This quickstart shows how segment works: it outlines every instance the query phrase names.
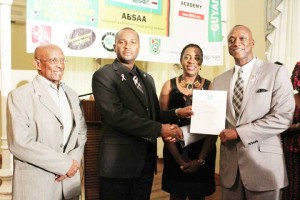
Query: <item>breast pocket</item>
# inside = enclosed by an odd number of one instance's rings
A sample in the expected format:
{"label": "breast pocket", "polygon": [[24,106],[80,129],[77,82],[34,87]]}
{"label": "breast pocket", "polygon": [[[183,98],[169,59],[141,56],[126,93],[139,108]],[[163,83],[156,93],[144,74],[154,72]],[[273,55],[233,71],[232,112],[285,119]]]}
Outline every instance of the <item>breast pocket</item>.
{"label": "breast pocket", "polygon": [[[265,114],[269,112],[271,105],[271,97],[272,93],[269,91],[266,92],[254,93],[250,98],[245,108],[247,111],[247,113],[256,113],[252,115],[256,117],[254,118],[260,118],[264,116]],[[247,110],[248,109],[250,110]]]}

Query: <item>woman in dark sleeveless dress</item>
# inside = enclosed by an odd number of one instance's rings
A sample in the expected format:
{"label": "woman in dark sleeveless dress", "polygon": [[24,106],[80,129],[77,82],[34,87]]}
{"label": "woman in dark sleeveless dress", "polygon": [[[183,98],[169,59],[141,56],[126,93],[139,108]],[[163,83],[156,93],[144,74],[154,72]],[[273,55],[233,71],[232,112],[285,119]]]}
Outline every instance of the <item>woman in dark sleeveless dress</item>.
{"label": "woman in dark sleeveless dress", "polygon": [[298,62],[295,67],[292,74],[291,79],[293,86],[294,90],[297,90],[297,92],[294,96],[296,105],[295,110],[294,116],[292,124],[288,130],[282,134],[284,151],[286,163],[287,171],[289,182],[289,186],[283,189],[282,200],[300,200],[300,62]]}
{"label": "woman in dark sleeveless dress", "polygon": [[[162,189],[165,191],[170,193],[170,200],[184,200],[188,197],[189,200],[204,200],[206,196],[211,195],[215,190],[215,182],[214,177],[215,173],[216,143],[217,136],[208,136],[201,140],[182,148],[179,142],[173,144],[165,142],[164,149],[164,166],[162,178]],[[163,85],[160,97],[160,103],[161,109],[166,110],[177,108],[179,109],[192,104],[192,90],[194,89],[207,90],[210,85],[210,81],[203,78],[198,74],[203,60],[203,55],[202,50],[197,44],[189,44],[182,49],[180,60],[183,70],[183,74],[178,77],[173,78],[169,80]],[[190,119],[186,118],[178,118],[178,121],[174,122],[180,126],[190,125]]]}

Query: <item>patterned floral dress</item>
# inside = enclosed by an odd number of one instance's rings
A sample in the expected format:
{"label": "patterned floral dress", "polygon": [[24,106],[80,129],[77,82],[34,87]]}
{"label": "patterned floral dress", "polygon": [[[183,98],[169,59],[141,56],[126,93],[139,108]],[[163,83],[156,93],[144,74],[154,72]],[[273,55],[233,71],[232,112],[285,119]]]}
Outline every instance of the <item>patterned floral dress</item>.
{"label": "patterned floral dress", "polygon": [[[300,130],[290,131],[289,130],[283,133],[283,144],[285,157],[288,176],[289,182],[289,186],[285,188],[284,187],[283,193],[282,200],[300,200]],[[296,106],[294,115],[293,124],[295,124],[300,123],[300,107]]]}

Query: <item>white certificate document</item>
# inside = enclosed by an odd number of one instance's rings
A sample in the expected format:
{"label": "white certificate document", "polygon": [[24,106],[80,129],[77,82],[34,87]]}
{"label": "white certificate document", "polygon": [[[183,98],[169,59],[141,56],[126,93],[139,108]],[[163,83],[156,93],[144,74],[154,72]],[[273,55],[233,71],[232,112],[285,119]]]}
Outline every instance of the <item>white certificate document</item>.
{"label": "white certificate document", "polygon": [[180,144],[182,148],[183,148],[189,145],[205,138],[206,137],[208,136],[204,134],[202,134],[190,133],[190,125],[186,125],[188,126],[184,126],[180,127],[183,133],[183,140],[180,141]]}
{"label": "white certificate document", "polygon": [[206,134],[213,135],[218,135],[225,127],[226,113],[227,95],[227,91],[205,90],[193,90],[192,111],[193,109],[194,114],[191,118],[191,122],[190,133]]}

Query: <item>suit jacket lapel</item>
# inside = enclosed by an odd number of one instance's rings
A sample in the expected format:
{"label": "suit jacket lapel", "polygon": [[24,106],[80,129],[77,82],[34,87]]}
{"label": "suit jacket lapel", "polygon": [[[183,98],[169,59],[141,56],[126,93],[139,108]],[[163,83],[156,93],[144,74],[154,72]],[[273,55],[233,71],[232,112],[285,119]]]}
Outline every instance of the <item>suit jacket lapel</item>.
{"label": "suit jacket lapel", "polygon": [[[231,119],[235,119],[235,112],[232,102],[232,94],[233,88],[230,87],[234,87],[234,83],[232,84],[233,75],[234,71],[234,68],[233,68],[229,71],[228,76],[231,78],[226,78],[225,81],[224,85],[225,85],[228,87],[226,88],[227,92],[227,100],[228,98],[227,104],[227,108],[228,106],[230,113],[229,111],[229,116],[227,116]],[[227,119],[230,121],[233,121],[231,120]],[[229,82],[226,82],[227,81]]]}
{"label": "suit jacket lapel", "polygon": [[43,85],[44,85],[38,77],[36,77],[33,81],[33,86],[35,95],[36,95],[39,97],[40,101],[49,111],[53,113],[61,124],[62,124],[62,121],[60,113],[58,106],[57,106],[52,98],[48,92],[47,88],[44,87]]}
{"label": "suit jacket lapel", "polygon": [[[140,74],[141,80],[144,84],[145,89],[144,90],[145,94],[143,95],[144,101],[143,100],[144,105],[148,107],[150,105],[148,104],[153,105],[153,97],[156,97],[156,92],[155,85],[153,85],[153,81],[149,78],[150,76],[142,70],[138,68],[137,69],[138,73]],[[152,94],[154,90],[155,94],[155,95]],[[146,99],[147,98],[149,99]]]}
{"label": "suit jacket lapel", "polygon": [[140,73],[142,77],[141,77],[144,83],[148,96],[148,107],[150,107],[151,111],[151,119],[157,120],[157,114],[156,109],[160,107],[159,106],[157,98],[156,90],[154,82],[152,78],[152,77],[149,76],[144,72],[143,71]]}
{"label": "suit jacket lapel", "polygon": [[[117,75],[121,77],[119,78],[123,81],[122,82],[126,83],[129,87],[134,93],[145,107],[147,106],[146,99],[145,100],[145,95],[143,94],[139,91],[134,83],[132,78],[133,78],[129,73],[129,72],[124,69],[124,65],[123,67],[122,64],[117,61],[114,61],[113,66],[113,67],[117,74]],[[140,74],[140,71],[139,72]],[[146,83],[145,84],[146,86]]]}
{"label": "suit jacket lapel", "polygon": [[72,93],[70,92],[68,87],[65,87],[65,90],[66,94],[70,107],[73,117],[73,121],[74,125],[72,130],[70,134],[68,142],[67,141],[65,152],[69,152],[75,145],[74,143],[76,143],[77,134],[73,134],[77,126],[77,122],[78,124],[80,120],[79,117],[80,116],[77,112],[79,111],[76,109],[76,105],[73,104],[76,102],[78,102],[73,98],[78,98],[77,96],[73,96],[71,95]]}
{"label": "suit jacket lapel", "polygon": [[242,117],[243,111],[251,95],[253,95],[253,89],[256,87],[253,87],[257,84],[257,80],[259,79],[261,68],[262,70],[262,64],[263,64],[261,60],[257,59],[254,65],[250,76],[248,82],[247,86],[244,92],[243,99],[241,107],[241,112],[240,117],[241,115]]}

